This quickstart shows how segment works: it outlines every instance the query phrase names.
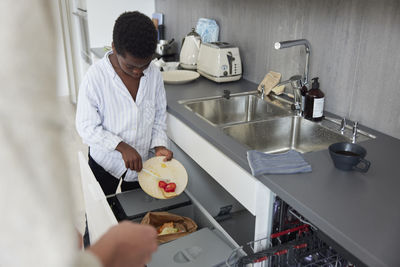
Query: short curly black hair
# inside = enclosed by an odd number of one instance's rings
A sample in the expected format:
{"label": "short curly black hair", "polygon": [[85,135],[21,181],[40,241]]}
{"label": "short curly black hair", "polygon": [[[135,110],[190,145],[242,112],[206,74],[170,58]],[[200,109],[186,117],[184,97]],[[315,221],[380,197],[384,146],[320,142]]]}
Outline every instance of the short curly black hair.
{"label": "short curly black hair", "polygon": [[132,56],[140,58],[148,58],[154,54],[157,44],[157,32],[151,19],[147,16],[137,11],[125,12],[118,17],[114,25],[113,34],[113,42],[117,53],[125,57],[125,54],[128,53]]}

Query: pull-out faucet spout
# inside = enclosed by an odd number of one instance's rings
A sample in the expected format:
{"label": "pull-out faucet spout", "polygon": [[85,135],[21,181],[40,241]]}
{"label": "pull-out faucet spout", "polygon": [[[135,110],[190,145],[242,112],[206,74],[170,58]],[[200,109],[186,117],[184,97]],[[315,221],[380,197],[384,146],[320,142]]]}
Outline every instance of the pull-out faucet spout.
{"label": "pull-out faucet spout", "polygon": [[305,63],[304,75],[303,80],[303,84],[307,85],[309,81],[309,59],[311,51],[311,46],[307,39],[299,39],[297,40],[293,40],[278,42],[276,42],[274,46],[276,50],[277,49],[281,49],[295,46],[304,45],[305,47],[306,54]]}

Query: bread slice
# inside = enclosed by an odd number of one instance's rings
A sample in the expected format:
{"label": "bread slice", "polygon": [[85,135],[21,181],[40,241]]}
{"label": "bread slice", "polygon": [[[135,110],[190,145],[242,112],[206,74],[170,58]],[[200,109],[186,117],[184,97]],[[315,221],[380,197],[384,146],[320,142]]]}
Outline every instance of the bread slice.
{"label": "bread slice", "polygon": [[164,196],[164,197],[168,199],[168,198],[172,198],[177,196],[178,195],[174,192],[165,192],[165,190],[161,189],[162,193]]}

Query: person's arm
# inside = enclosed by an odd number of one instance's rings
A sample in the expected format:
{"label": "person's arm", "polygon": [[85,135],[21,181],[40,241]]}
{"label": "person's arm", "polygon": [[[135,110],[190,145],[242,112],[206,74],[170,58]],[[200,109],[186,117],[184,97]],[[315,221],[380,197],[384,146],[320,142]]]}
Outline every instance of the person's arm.
{"label": "person's arm", "polygon": [[94,244],[87,249],[89,251],[95,255],[102,263],[104,267],[134,267],[138,266],[142,267],[150,261],[152,253],[157,250],[157,232],[153,226],[136,224],[128,221],[125,221],[113,227],[107,232]]}
{"label": "person's arm", "polygon": [[125,167],[138,172],[141,171],[142,167],[142,159],[139,153],[133,147],[128,144],[124,142],[121,142],[117,145],[116,150],[120,152],[124,161],[125,165]]}
{"label": "person's arm", "polygon": [[113,151],[122,140],[120,137],[103,128],[102,122],[98,110],[100,106],[100,97],[93,88],[96,86],[92,72],[88,71],[80,87],[77,106],[76,121],[76,128],[84,143],[88,144],[90,146],[97,145],[109,151]]}
{"label": "person's arm", "polygon": [[155,115],[155,117],[152,132],[151,148],[155,148],[155,156],[165,156],[165,160],[171,160],[174,154],[167,148],[168,138],[166,132],[167,127],[166,122],[167,113],[166,109],[167,103],[165,90],[161,74],[157,73],[159,74],[157,78],[156,87],[157,85],[156,92]]}

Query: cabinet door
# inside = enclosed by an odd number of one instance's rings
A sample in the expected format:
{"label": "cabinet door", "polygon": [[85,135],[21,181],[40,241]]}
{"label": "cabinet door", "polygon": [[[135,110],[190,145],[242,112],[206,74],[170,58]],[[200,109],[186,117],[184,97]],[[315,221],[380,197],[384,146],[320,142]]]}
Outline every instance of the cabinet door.
{"label": "cabinet door", "polygon": [[80,167],[81,177],[82,190],[85,204],[85,208],[87,220],[89,231],[90,240],[93,244],[97,240],[112,226],[118,223],[106,199],[105,195],[95,177],[88,164],[87,160],[84,156],[81,150],[78,154]]}

